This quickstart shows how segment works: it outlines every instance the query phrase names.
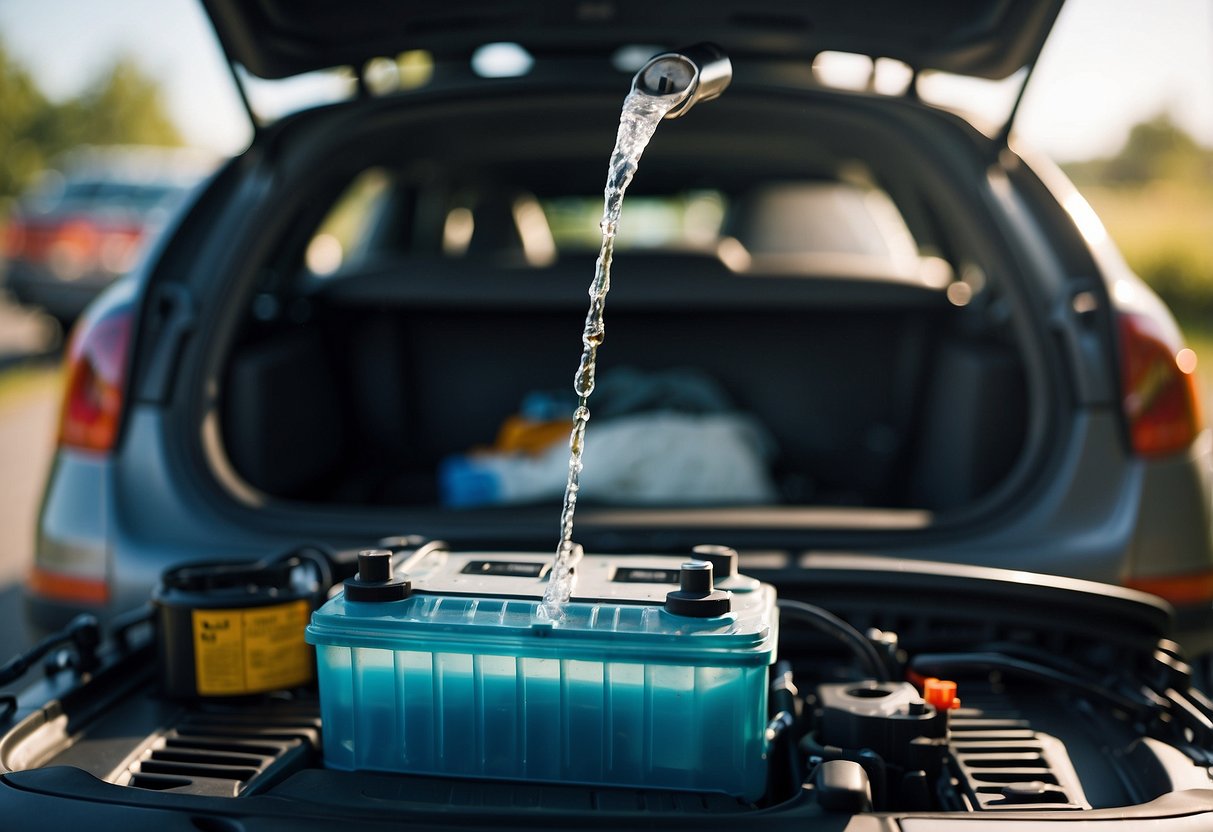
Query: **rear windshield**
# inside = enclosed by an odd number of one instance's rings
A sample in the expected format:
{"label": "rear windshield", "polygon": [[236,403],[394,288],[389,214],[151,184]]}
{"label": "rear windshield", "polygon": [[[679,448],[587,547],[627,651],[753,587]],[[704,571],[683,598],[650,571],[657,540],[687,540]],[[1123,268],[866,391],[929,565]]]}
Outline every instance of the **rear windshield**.
{"label": "rear windshield", "polygon": [[[892,199],[877,186],[840,181],[785,181],[761,184],[739,194],[709,188],[628,197],[615,250],[699,254],[716,258],[733,273],[800,275],[865,276],[908,280],[939,286],[949,281],[936,259],[925,257]],[[552,266],[561,256],[594,253],[601,244],[600,220],[603,207],[601,194],[558,194],[537,196],[524,190],[498,186],[491,189],[454,188],[438,193],[425,192],[383,168],[373,168],[356,177],[333,203],[308,246],[304,265],[311,274],[325,278],[355,272],[362,263],[403,255],[419,254],[538,267]]]}
{"label": "rear windshield", "polygon": [[[705,190],[661,196],[636,196],[628,199],[626,207],[626,233],[616,239],[616,249],[685,250],[711,250],[719,241],[727,207],[727,197],[719,191]],[[578,196],[549,197],[539,200],[556,246],[559,251],[597,250],[602,242],[599,224],[603,210],[602,196]]]}

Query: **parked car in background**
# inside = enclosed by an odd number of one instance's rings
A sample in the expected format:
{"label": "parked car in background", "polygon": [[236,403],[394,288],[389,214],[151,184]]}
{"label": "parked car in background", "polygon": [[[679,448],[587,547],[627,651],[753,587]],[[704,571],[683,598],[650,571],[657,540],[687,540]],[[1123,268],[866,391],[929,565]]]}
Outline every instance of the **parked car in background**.
{"label": "parked car in background", "polygon": [[[144,604],[166,567],[186,561],[254,561],[299,547],[342,553],[382,539],[402,558],[476,554],[439,589],[364,579],[422,595],[498,653],[488,662],[388,650],[374,628],[415,624],[406,609],[353,633],[368,655],[345,651],[344,728],[361,741],[398,729],[434,760],[457,746],[474,765],[567,766],[590,745],[606,771],[614,741],[664,778],[656,748],[701,748],[740,712],[716,706],[722,675],[689,670],[677,709],[653,710],[654,675],[628,667],[617,678],[631,719],[575,732],[557,713],[615,708],[577,686],[611,673],[578,661],[540,661],[546,700],[488,679],[500,665],[546,658],[553,621],[494,606],[500,627],[521,615],[528,655],[514,656],[486,629],[469,585],[486,575],[541,581],[558,533],[559,494],[511,500],[508,467],[483,463],[554,435],[563,458],[567,396],[580,352],[605,170],[625,91],[657,48],[712,41],[732,59],[733,84],[720,97],[657,129],[623,209],[585,456],[585,483],[573,536],[592,555],[687,555],[701,543],[789,601],[814,601],[851,622],[864,667],[800,629],[788,605],[764,626],[806,690],[826,691],[805,707],[783,683],[753,734],[792,761],[762,802],[689,798],[680,791],[602,792],[601,770],[561,789],[446,770],[441,781],[347,774],[304,755],[239,797],[256,771],[240,755],[254,725],[302,745],[316,742],[315,696],[233,705],[219,741],[216,711],[131,706],[96,734],[139,739],[76,757],[99,773],[95,800],[212,828],[318,828],[348,823],[704,828],[1001,829],[1004,823],[1157,822],[1175,831],[1209,807],[1213,704],[1187,694],[1192,672],[1168,632],[1198,655],[1213,650],[1213,444],[1196,405],[1193,356],[1165,306],[1120,260],[1091,209],[1057,170],[1014,144],[1009,123],[988,130],[922,100],[915,79],[927,71],[1005,80],[1032,66],[1061,4],[1056,2],[797,3],[495,2],[293,4],[288,0],[203,0],[232,63],[265,80],[348,67],[350,97],[259,125],[249,149],[220,169],[149,258],[101,296],[80,322],[67,357],[63,419],[26,594],[32,619],[51,630],[85,610],[107,618]],[[687,426],[706,415],[737,419],[755,488],[733,498],[655,488],[678,464],[697,486],[718,473],[723,443],[679,427],[654,444],[616,491],[597,490],[591,479],[652,433],[604,452],[601,438],[640,416]],[[830,49],[902,63],[900,88],[833,89],[813,69]],[[64,767],[11,775],[13,804],[74,797],[94,783]],[[630,582],[663,599],[681,593],[677,568],[630,570],[612,561],[601,597],[632,600]],[[953,687],[929,704],[909,685],[957,669],[969,685],[953,734],[919,735],[916,723],[959,706]],[[484,740],[507,712],[550,739],[548,757],[511,735],[504,751]],[[706,633],[646,607],[637,628],[675,640]],[[467,706],[416,721],[400,702],[439,703],[445,686]],[[587,633],[619,642],[627,615],[593,611]],[[77,765],[52,724],[39,759]],[[807,725],[830,709],[841,715],[837,742]],[[837,620],[800,609],[800,623],[838,633]],[[226,651],[215,665],[242,674],[242,658]],[[800,763],[826,772],[802,789]],[[390,575],[388,554],[367,555]]]}
{"label": "parked car in background", "polygon": [[81,148],[63,157],[57,169],[45,171],[17,203],[6,223],[0,259],[4,263],[5,285],[19,303],[42,309],[68,327],[106,286],[131,269],[151,239],[180,206],[187,195],[213,167],[213,162],[199,152],[148,147]]}

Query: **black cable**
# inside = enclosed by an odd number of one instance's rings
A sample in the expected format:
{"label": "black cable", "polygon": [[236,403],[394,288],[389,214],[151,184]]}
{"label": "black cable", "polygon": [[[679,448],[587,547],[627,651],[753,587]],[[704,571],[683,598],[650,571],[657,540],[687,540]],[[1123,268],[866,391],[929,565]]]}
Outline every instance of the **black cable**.
{"label": "black cable", "polygon": [[0,687],[17,681],[41,659],[57,647],[70,643],[75,646],[79,655],[78,661],[91,669],[95,664],[95,651],[100,641],[100,632],[97,619],[89,614],[79,614],[64,629],[45,638],[27,650],[14,657],[0,668]]}
{"label": "black cable", "polygon": [[[925,675],[951,675],[956,671],[997,671],[1046,682],[1076,691],[1090,698],[1102,701],[1127,712],[1140,719],[1168,715],[1174,726],[1191,732],[1190,736],[1202,747],[1213,741],[1213,713],[1207,708],[1208,700],[1198,694],[1192,697],[1193,690],[1183,691],[1173,688],[1158,690],[1147,684],[1131,694],[1115,692],[1104,684],[1083,678],[1058,667],[1058,661],[1036,662],[995,652],[952,654],[921,654],[909,664],[913,671]],[[1200,763],[1205,757],[1187,752]]]}
{"label": "black cable", "polygon": [[825,610],[812,604],[780,598],[777,603],[781,616],[809,626],[821,633],[829,636],[840,642],[850,650],[869,676],[878,681],[890,681],[887,668],[878,651],[862,633],[840,618]]}
{"label": "black cable", "polygon": [[317,585],[317,593],[322,601],[335,579],[332,554],[322,547],[315,544],[307,544],[288,551],[274,559],[275,563],[295,558],[301,562],[310,562],[316,570]]}
{"label": "black cable", "polygon": [[1102,701],[1127,712],[1140,716],[1156,710],[1156,706],[1144,698],[1136,699],[1113,691],[1080,677],[1049,666],[994,652],[976,652],[972,653],[937,654],[920,654],[911,660],[909,669],[922,676],[951,676],[958,672],[1001,672],[1045,682],[1078,691],[1089,697]]}

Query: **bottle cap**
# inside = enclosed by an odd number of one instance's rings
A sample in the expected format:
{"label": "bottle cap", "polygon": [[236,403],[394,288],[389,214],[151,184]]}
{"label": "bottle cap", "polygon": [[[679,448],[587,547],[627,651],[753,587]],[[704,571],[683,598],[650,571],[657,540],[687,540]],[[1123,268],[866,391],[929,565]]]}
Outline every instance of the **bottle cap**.
{"label": "bottle cap", "polygon": [[956,696],[957,684],[953,681],[931,677],[923,680],[923,697],[926,702],[941,711],[953,710],[960,707],[961,702]]}

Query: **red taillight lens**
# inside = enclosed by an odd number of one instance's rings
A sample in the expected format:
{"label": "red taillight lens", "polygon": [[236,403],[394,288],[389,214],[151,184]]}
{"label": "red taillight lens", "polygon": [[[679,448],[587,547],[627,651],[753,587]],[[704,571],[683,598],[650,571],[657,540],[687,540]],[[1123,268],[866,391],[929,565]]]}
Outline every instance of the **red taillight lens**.
{"label": "red taillight lens", "polygon": [[59,435],[60,445],[86,450],[105,452],[111,450],[116,442],[125,399],[125,388],[133,311],[131,304],[123,303],[110,306],[102,305],[86,316],[74,330],[67,353],[65,371],[66,383]]}
{"label": "red taillight lens", "polygon": [[1144,456],[1159,456],[1178,452],[1189,446],[1203,428],[1195,370],[1197,356],[1148,316],[1129,313],[1119,317],[1123,406],[1128,422],[1133,450]]}
{"label": "red taillight lens", "polygon": [[142,230],[138,228],[110,228],[102,235],[98,257],[100,268],[112,274],[122,274],[130,270],[134,264],[142,238]]}

